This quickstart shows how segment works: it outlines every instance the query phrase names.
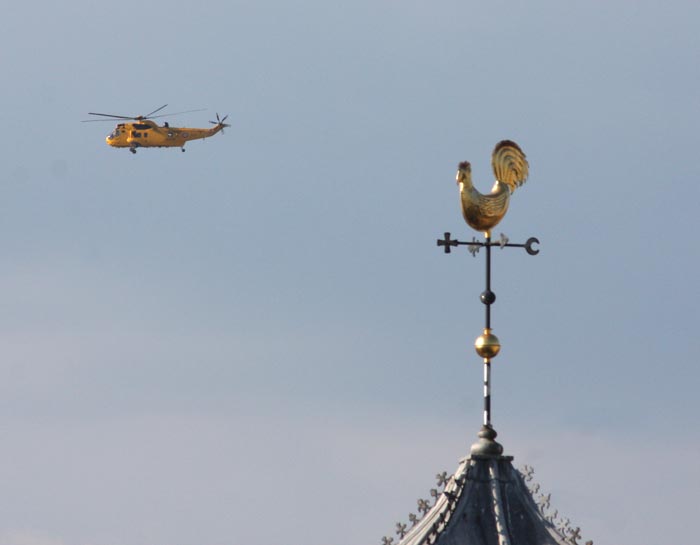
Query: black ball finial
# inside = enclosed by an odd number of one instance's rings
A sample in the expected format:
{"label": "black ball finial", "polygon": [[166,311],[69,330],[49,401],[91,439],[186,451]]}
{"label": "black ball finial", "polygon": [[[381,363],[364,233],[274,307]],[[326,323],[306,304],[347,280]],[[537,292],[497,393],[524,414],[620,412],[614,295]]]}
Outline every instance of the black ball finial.
{"label": "black ball finial", "polygon": [[487,291],[482,292],[480,296],[480,299],[483,304],[490,305],[494,303],[496,299],[496,297],[495,293],[489,290],[485,290]]}

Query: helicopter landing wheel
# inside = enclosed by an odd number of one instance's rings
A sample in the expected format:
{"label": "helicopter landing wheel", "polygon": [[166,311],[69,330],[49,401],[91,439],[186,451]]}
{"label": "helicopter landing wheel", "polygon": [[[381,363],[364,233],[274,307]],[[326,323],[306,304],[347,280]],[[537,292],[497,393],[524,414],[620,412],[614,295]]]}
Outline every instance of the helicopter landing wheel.
{"label": "helicopter landing wheel", "polygon": [[130,151],[132,154],[136,154],[136,149],[132,147],[131,149],[130,147]]}
{"label": "helicopter landing wheel", "polygon": [[181,151],[184,153],[186,151],[184,147],[180,149],[182,150]]}

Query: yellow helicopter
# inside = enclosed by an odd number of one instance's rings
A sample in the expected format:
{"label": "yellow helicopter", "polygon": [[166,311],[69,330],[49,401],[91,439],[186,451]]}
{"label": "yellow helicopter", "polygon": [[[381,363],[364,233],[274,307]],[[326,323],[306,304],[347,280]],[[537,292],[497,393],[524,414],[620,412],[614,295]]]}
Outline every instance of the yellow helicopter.
{"label": "yellow helicopter", "polygon": [[[221,118],[216,114],[217,121],[209,121],[216,126],[209,128],[194,128],[172,127],[165,121],[163,125],[159,125],[152,119],[204,110],[191,110],[169,114],[153,115],[165,108],[167,104],[147,114],[134,117],[93,112],[89,112],[88,115],[107,117],[111,120],[128,120],[134,122],[122,122],[117,124],[115,128],[106,138],[106,143],[112,147],[127,148],[134,154],[139,147],[180,147],[183,153],[185,149],[185,143],[191,140],[207,138],[214,135],[230,125],[225,123],[228,115]],[[108,121],[105,119],[90,119],[83,122]]]}

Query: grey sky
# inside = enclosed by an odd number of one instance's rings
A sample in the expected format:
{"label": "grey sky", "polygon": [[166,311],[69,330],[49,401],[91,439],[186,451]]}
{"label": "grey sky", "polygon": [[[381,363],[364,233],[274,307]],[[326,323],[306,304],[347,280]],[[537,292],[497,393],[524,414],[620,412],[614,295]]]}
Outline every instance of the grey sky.
{"label": "grey sky", "polygon": [[[482,326],[483,255],[441,254],[434,242],[446,230],[462,240],[474,236],[461,218],[454,176],[458,161],[471,160],[478,189],[491,187],[490,151],[499,139],[514,138],[529,156],[531,180],[514,194],[508,216],[497,229],[518,242],[537,235],[542,251],[536,258],[519,251],[495,252],[493,325],[505,348],[494,364],[494,424],[516,465],[530,464],[557,508],[597,543],[665,545],[687,541],[688,526],[667,521],[693,517],[700,473],[674,464],[698,457],[698,233],[700,77],[697,3],[648,1],[564,2],[279,1],[100,3],[84,1],[17,3],[0,22],[0,58],[3,66],[0,199],[0,462],[0,545],[174,545],[376,544],[427,495],[437,471],[452,471],[475,437],[481,418],[481,365],[471,346]],[[176,150],[113,150],[103,143],[112,123],[79,124],[89,110],[137,116],[168,102],[171,110],[208,109],[170,119],[172,125],[203,126],[217,113],[231,115],[226,134]]]}

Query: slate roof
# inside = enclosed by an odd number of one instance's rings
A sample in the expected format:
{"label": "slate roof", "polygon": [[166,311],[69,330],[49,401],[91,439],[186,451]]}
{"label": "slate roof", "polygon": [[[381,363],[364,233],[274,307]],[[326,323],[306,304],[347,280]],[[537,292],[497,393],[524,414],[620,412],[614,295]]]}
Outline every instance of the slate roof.
{"label": "slate roof", "polygon": [[[431,507],[429,500],[418,500],[419,511],[423,513],[422,518],[413,515],[409,515],[411,525],[397,523],[396,532],[400,539],[398,545],[581,545],[580,528],[572,528],[568,520],[559,516],[558,511],[550,512],[550,496],[540,493],[540,485],[532,483],[532,468],[525,466],[521,472],[513,466],[511,456],[481,456],[473,454],[461,460],[455,473],[449,477],[447,473],[437,474],[438,484],[443,491],[431,490],[431,495],[436,499]],[[385,537],[383,541],[384,545],[393,545],[393,538]],[[585,545],[593,545],[593,541],[587,541]]]}

